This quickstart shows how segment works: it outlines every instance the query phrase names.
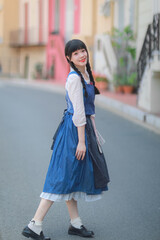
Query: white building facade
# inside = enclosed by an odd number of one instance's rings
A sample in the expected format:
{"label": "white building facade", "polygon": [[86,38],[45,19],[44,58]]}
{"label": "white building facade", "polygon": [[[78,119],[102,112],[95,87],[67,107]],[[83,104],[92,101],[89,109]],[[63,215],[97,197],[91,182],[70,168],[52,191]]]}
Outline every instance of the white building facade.
{"label": "white building facade", "polygon": [[142,0],[138,2],[137,8],[138,12],[137,33],[137,53],[138,75],[139,84],[138,101],[138,106],[143,109],[151,113],[160,113],[160,0],[154,0],[152,1],[148,0]]}

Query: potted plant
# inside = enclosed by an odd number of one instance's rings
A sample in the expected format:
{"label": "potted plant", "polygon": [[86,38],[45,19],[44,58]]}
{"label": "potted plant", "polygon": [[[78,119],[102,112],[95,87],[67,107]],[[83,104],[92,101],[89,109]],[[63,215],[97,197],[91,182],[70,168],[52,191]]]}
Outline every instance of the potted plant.
{"label": "potted plant", "polygon": [[36,63],[35,68],[36,75],[36,79],[38,79],[42,78],[43,68],[43,64],[41,63]]}
{"label": "potted plant", "polygon": [[137,84],[137,73],[136,72],[132,72],[127,78],[125,84],[124,82],[123,89],[124,93],[132,93],[134,89],[134,88]]}
{"label": "potted plant", "polygon": [[117,75],[119,74],[114,74],[113,82],[115,91],[117,93],[123,93],[123,90],[124,80],[123,76]]}
{"label": "potted plant", "polygon": [[106,76],[104,75],[98,74],[94,74],[95,82],[96,87],[100,90],[106,90],[108,87],[108,80]]}
{"label": "potted plant", "polygon": [[[116,90],[118,86],[122,89],[125,94],[126,92],[126,88],[131,88],[127,86],[133,86],[132,89],[136,86],[136,64],[135,60],[136,58],[136,49],[134,46],[134,35],[132,30],[130,26],[126,26],[123,30],[124,31],[119,31],[119,30],[115,28],[113,29],[112,44],[116,54],[117,60],[117,69],[114,78],[114,82],[115,88]],[[134,90],[129,90],[132,91]]]}

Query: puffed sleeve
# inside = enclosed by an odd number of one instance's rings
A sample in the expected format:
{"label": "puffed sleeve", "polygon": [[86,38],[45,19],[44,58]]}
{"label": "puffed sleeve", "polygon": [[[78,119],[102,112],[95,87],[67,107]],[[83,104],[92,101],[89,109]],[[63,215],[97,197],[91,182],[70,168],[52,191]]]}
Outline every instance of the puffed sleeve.
{"label": "puffed sleeve", "polygon": [[70,74],[67,80],[66,87],[66,88],[68,92],[69,97],[73,105],[74,112],[72,120],[76,127],[85,125],[86,123],[86,119],[84,106],[83,93],[83,88],[80,77],[79,76],[75,74]]}

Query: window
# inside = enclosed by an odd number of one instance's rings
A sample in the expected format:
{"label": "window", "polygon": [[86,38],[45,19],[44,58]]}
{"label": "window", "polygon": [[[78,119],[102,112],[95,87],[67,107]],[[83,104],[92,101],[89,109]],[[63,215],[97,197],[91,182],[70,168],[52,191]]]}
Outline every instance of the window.
{"label": "window", "polygon": [[74,7],[73,0],[67,0],[66,3],[66,16],[65,27],[66,31],[65,35],[66,37],[66,41],[68,41],[71,37],[73,33],[74,21]]}
{"label": "window", "polygon": [[59,4],[60,6],[60,1],[59,0],[55,0],[55,14],[54,15],[55,17],[54,22],[55,20],[54,30],[55,32],[59,32],[59,20],[60,12],[60,8]]}

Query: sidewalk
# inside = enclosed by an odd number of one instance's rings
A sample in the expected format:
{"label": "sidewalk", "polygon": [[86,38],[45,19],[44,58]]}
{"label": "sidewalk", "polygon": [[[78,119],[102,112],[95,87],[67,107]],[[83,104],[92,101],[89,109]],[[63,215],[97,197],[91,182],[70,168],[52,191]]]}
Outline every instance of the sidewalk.
{"label": "sidewalk", "polygon": [[[135,121],[142,124],[147,127],[157,132],[158,133],[160,133],[160,114],[155,115],[155,114],[148,113],[148,112],[137,107],[137,95],[135,94],[129,94],[117,93],[106,91],[104,91],[100,93],[102,94],[96,96],[96,104],[101,107],[109,110],[121,115],[121,116],[126,117],[133,121]],[[16,84],[24,86],[29,86],[50,91],[57,92],[63,94],[65,94],[64,83],[58,82],[60,81],[50,80],[31,80],[21,79],[17,80],[13,79],[8,79],[10,80],[0,80],[1,84],[4,82]]]}
{"label": "sidewalk", "polygon": [[124,116],[128,117],[132,120],[137,120],[139,121],[148,127],[149,127],[154,130],[155,130],[160,133],[160,114],[153,114],[149,113],[146,111],[137,107],[137,95],[135,94],[129,94],[117,93],[106,91],[102,92],[101,91],[101,95],[97,97],[98,99],[97,103],[100,104],[113,111],[115,111],[120,114]]}

